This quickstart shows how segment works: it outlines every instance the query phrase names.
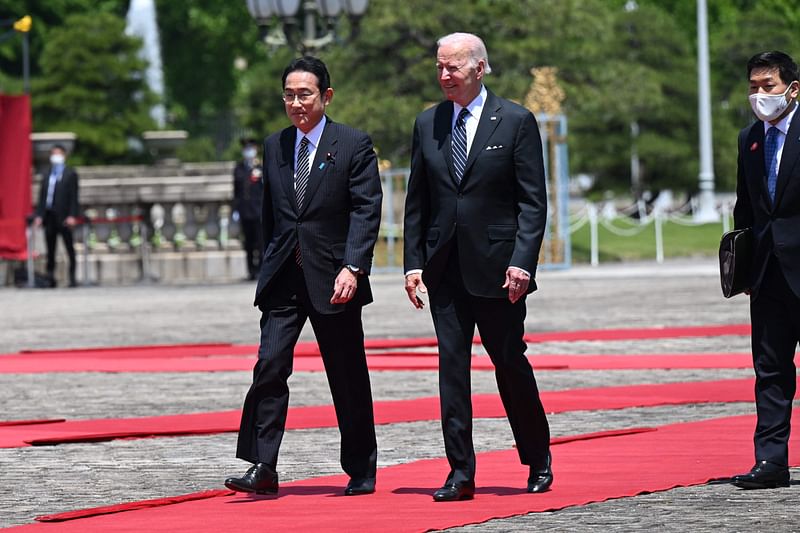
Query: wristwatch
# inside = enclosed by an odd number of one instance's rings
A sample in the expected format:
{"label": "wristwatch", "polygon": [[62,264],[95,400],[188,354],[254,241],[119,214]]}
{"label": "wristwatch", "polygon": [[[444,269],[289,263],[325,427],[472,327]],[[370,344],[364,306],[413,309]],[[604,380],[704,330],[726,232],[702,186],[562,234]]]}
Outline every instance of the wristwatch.
{"label": "wristwatch", "polygon": [[356,275],[360,274],[361,273],[361,269],[353,265],[348,264],[344,266],[352,273]]}

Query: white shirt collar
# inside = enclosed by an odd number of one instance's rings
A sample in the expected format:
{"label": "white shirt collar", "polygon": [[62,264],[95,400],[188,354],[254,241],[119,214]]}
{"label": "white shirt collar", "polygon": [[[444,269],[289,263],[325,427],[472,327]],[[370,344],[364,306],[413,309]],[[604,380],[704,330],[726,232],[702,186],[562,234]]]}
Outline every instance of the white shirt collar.
{"label": "white shirt collar", "polygon": [[[485,86],[481,85],[481,89],[479,93],[466,107],[472,117],[479,121],[488,94]],[[464,106],[454,102],[454,109],[452,123],[453,127],[461,110]]]}
{"label": "white shirt collar", "polygon": [[307,137],[310,143],[310,150],[314,152],[319,145],[320,140],[327,121],[325,114],[319,122],[309,133],[303,133],[300,129],[296,129],[295,153],[298,149],[303,137]]}
{"label": "white shirt collar", "polygon": [[[785,135],[788,133],[789,126],[793,117],[798,109],[798,103],[794,102],[792,110],[777,124],[775,126],[779,131]],[[764,130],[765,134],[773,125],[768,122],[764,121]]]}

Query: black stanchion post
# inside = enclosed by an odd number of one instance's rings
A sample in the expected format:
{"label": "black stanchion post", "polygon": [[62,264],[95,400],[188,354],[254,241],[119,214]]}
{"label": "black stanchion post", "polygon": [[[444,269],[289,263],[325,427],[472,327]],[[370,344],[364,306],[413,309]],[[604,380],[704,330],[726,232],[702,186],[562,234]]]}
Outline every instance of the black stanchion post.
{"label": "black stanchion post", "polygon": [[89,236],[90,232],[89,227],[89,220],[84,220],[82,227],[83,251],[82,257],[83,267],[83,282],[86,287],[89,283]]}
{"label": "black stanchion post", "polygon": [[149,256],[148,239],[147,226],[142,220],[141,225],[141,239],[140,250],[142,270],[142,281],[147,282],[151,281],[150,272]]}
{"label": "black stanchion post", "polygon": [[34,252],[34,245],[35,229],[30,222],[26,225],[27,249],[27,258],[26,262],[27,266],[27,287],[31,288],[35,287],[35,281],[34,260],[33,256]]}

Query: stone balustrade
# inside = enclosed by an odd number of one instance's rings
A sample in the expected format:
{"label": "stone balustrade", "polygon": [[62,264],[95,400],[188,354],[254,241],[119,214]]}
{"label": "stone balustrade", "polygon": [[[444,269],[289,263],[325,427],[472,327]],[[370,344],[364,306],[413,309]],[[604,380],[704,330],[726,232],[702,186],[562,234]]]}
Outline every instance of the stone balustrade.
{"label": "stone balustrade", "polygon": [[[80,205],[88,223],[75,231],[78,259],[78,278],[89,284],[125,283],[140,280],[183,281],[230,281],[246,277],[245,261],[241,246],[239,225],[231,219],[232,183],[233,162],[152,165],[77,166],[80,186]],[[376,268],[381,269],[399,269],[401,259],[402,217],[407,169],[383,171],[384,197],[381,237],[376,250]],[[44,254],[44,236],[35,230],[33,241],[42,263]],[[32,185],[32,199],[37,199],[42,176],[35,175]],[[59,257],[57,276],[65,279],[65,257]]]}

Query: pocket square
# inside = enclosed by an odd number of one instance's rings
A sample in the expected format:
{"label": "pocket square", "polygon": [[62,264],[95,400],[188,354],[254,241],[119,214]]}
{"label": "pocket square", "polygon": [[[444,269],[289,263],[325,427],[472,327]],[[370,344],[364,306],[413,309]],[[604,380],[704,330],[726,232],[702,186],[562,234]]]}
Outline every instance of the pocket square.
{"label": "pocket square", "polygon": [[501,149],[503,148],[503,145],[490,145],[486,147],[486,151]]}

